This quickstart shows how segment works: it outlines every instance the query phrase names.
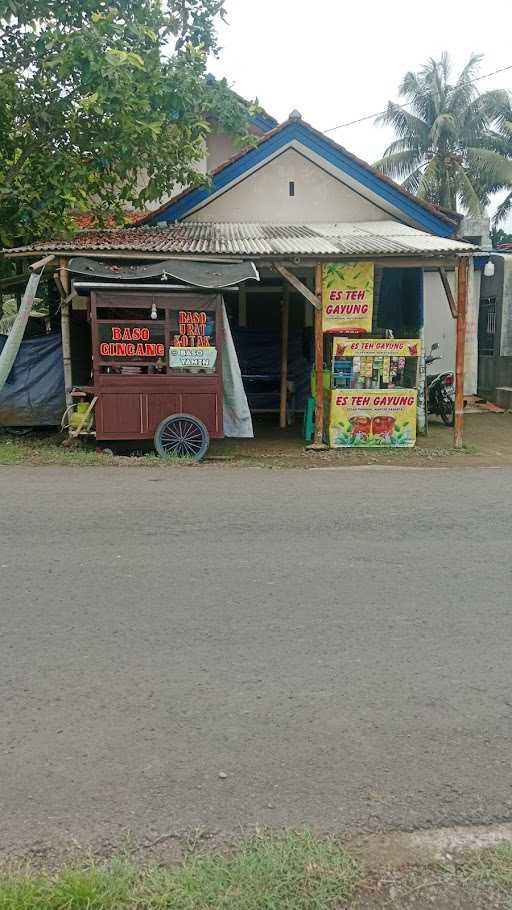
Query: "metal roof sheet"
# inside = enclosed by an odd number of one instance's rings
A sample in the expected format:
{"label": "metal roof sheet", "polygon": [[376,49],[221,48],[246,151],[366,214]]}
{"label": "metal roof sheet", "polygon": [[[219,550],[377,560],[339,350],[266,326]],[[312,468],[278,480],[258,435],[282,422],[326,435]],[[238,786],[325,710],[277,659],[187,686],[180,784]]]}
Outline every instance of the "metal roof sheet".
{"label": "metal roof sheet", "polygon": [[12,253],[52,251],[73,252],[102,252],[100,251],[185,255],[242,256],[272,258],[295,256],[314,257],[429,256],[476,252],[479,248],[468,243],[432,235],[393,221],[290,224],[189,222],[153,227],[139,225],[118,229],[83,231],[70,240],[56,240],[36,243],[6,251],[7,256]]}

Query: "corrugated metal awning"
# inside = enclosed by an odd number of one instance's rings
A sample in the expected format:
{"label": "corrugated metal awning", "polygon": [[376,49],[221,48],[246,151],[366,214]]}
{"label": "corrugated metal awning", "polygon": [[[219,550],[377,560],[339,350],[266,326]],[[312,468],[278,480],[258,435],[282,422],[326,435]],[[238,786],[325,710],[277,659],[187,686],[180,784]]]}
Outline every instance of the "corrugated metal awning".
{"label": "corrugated metal awning", "polygon": [[6,255],[47,251],[78,253],[108,252],[137,253],[180,256],[246,257],[270,259],[280,259],[288,257],[392,257],[446,257],[477,252],[479,247],[456,240],[436,236],[393,221],[290,224],[181,222],[160,227],[135,226],[121,229],[86,231],[78,234],[73,240],[40,242],[6,251]]}
{"label": "corrugated metal awning", "polygon": [[74,257],[69,260],[68,267],[70,272],[93,279],[103,278],[114,279],[118,281],[140,281],[144,279],[160,277],[162,281],[170,277],[176,278],[188,285],[208,289],[223,289],[251,279],[258,281],[259,275],[254,263],[247,261],[228,263],[217,263],[213,261],[167,260],[154,264],[122,266],[101,262],[85,257]]}

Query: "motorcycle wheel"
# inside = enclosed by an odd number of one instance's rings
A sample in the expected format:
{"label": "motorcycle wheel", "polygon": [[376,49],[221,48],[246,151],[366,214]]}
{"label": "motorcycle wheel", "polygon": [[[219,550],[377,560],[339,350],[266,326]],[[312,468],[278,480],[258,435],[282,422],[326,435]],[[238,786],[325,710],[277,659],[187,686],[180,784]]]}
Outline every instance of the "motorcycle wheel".
{"label": "motorcycle wheel", "polygon": [[440,397],[438,404],[439,410],[439,414],[444,424],[448,426],[454,426],[454,403],[450,399]]}

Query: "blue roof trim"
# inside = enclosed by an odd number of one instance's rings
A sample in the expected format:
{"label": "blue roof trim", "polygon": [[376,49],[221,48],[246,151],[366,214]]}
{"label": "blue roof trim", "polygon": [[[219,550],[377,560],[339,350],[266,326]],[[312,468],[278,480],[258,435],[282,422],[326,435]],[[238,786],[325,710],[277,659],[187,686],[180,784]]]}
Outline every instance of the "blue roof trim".
{"label": "blue roof trim", "polygon": [[184,217],[213,194],[225,188],[234,181],[294,140],[298,141],[307,148],[338,168],[386,201],[423,229],[443,237],[452,237],[456,231],[456,225],[452,226],[408,197],[399,189],[365,168],[340,148],[336,147],[317,133],[300,122],[290,122],[282,129],[239,158],[227,164],[215,173],[209,187],[201,187],[189,192],[163,210],[155,213],[149,224],[177,221]]}

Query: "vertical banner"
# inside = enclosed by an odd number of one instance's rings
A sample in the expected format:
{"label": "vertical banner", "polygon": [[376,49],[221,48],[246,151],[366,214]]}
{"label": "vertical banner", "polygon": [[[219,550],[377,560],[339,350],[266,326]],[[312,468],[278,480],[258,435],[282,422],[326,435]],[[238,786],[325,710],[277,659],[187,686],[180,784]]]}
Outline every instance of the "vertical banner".
{"label": "vertical banner", "polygon": [[371,332],[372,328],[374,281],[374,264],[370,262],[357,262],[355,263],[335,263],[323,265],[322,274],[322,294],[323,328],[324,333],[362,334]]}

